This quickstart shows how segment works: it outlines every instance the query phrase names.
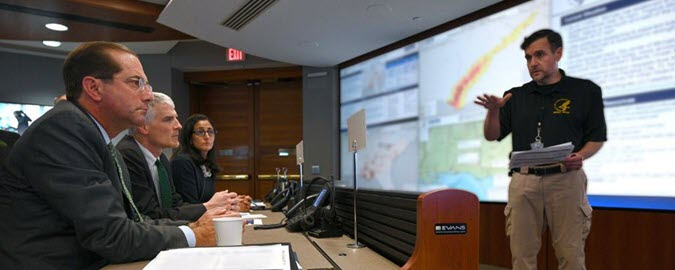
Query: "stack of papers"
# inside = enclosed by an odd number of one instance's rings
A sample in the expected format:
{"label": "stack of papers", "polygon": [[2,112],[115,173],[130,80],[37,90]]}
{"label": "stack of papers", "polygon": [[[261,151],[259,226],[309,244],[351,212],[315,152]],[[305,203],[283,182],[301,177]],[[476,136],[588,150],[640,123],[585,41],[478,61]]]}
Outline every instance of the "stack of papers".
{"label": "stack of papers", "polygon": [[160,252],[158,256],[149,263],[144,269],[149,270],[172,270],[170,269],[183,270],[187,269],[196,270],[218,269],[265,270],[291,270],[289,246],[280,244],[262,245],[240,246],[205,248],[190,248],[169,250]]}
{"label": "stack of papers", "polygon": [[575,146],[570,142],[544,148],[525,151],[518,151],[512,152],[509,168],[527,167],[539,165],[559,162],[565,159],[571,153]]}

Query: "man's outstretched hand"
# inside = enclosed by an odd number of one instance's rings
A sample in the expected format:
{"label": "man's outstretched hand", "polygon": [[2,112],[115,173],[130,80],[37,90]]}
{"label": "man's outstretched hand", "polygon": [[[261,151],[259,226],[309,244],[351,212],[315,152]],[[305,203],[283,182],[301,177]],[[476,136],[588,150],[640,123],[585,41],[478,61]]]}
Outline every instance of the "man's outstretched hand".
{"label": "man's outstretched hand", "polygon": [[504,104],[512,97],[511,93],[509,93],[505,95],[505,96],[501,98],[497,96],[493,95],[484,94],[483,96],[478,96],[474,103],[484,107],[485,108],[492,111],[492,110],[496,110],[504,106]]}

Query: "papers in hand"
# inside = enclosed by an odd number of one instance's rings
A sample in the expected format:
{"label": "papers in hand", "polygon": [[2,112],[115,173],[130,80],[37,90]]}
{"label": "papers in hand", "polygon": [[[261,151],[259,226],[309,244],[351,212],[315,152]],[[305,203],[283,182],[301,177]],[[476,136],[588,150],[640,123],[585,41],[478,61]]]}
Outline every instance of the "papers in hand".
{"label": "papers in hand", "polygon": [[291,270],[290,261],[289,246],[278,244],[273,245],[262,245],[240,246],[205,248],[188,248],[163,251],[144,268],[147,270],[166,270],[174,269],[178,270],[193,269],[231,269],[252,270],[256,269],[275,270]]}
{"label": "papers in hand", "polygon": [[516,151],[512,152],[509,167],[510,168],[526,167],[559,162],[563,160],[571,153],[575,146],[570,142],[544,148],[525,151]]}

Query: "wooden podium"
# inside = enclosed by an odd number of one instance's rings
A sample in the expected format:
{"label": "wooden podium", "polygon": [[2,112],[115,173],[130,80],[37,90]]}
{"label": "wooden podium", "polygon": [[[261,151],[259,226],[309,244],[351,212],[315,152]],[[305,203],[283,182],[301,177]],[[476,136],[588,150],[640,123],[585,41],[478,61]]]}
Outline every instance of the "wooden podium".
{"label": "wooden podium", "polygon": [[402,269],[479,269],[479,200],[474,194],[462,190],[450,189],[444,189],[421,194],[417,200],[417,220],[415,248],[412,255]]}

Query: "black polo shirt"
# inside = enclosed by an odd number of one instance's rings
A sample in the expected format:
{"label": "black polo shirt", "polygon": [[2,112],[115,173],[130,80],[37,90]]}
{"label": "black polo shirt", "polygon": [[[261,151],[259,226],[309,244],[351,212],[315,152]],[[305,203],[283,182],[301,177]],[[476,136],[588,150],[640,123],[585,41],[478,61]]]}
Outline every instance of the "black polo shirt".
{"label": "black polo shirt", "polygon": [[500,136],[498,140],[505,138],[508,134],[513,133],[512,142],[513,151],[530,150],[537,134],[537,124],[541,121],[541,140],[545,147],[571,142],[575,145],[573,152],[578,152],[589,141],[599,142],[606,141],[606,125],[604,115],[604,107],[600,87],[591,81],[567,76],[561,68],[562,78],[559,82],[551,85],[539,86],[533,81],[506,91],[504,95],[511,92],[512,96],[500,110]]}

